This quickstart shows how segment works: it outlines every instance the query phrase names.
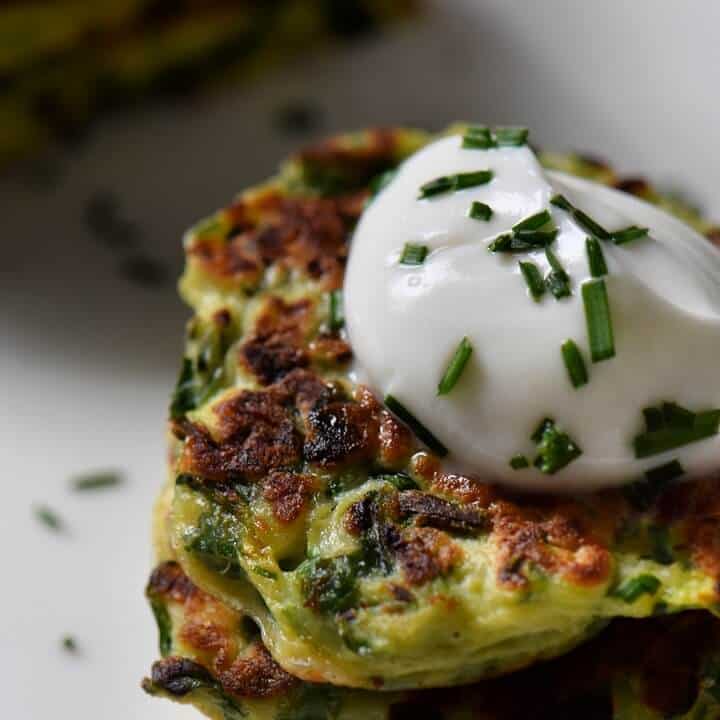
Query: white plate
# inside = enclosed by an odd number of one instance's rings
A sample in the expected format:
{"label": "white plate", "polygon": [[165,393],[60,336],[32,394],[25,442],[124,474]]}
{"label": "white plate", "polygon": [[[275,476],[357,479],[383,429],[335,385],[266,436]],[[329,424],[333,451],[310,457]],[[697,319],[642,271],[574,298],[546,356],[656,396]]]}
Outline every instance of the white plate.
{"label": "white plate", "polygon": [[[437,129],[456,119],[529,124],[536,142],[555,149],[576,148],[596,152],[627,172],[640,171],[664,185],[683,189],[720,218],[720,134],[718,89],[720,5],[700,0],[573,2],[562,0],[531,2],[437,0],[426,20],[360,47],[298,63],[258,86],[105,122],[82,148],[61,160],[65,172],[58,187],[41,192],[15,177],[0,182],[3,252],[0,261],[0,371],[5,389],[0,417],[3,479],[0,545],[4,557],[0,597],[0,668],[4,717],[20,720],[51,717],[114,720],[195,717],[194,712],[144,697],[138,683],[156,656],[156,631],[141,593],[150,567],[148,529],[151,504],[164,474],[163,419],[178,363],[185,312],[170,286],[156,292],[133,287],[117,274],[117,257],[92,239],[81,220],[88,195],[100,186],[116,193],[125,214],[145,228],[147,247],[177,274],[181,265],[180,234],[187,225],[225,202],[244,185],[265,177],[298,140],[279,136],[268,121],[275,106],[288,99],[309,98],[328,109],[326,131],[370,125],[412,123]],[[68,478],[74,473],[107,466],[125,469],[128,480],[123,488],[81,495],[69,491]],[[46,502],[64,517],[68,532],[56,536],[34,520],[31,503]],[[64,632],[76,636],[80,653],[71,657],[59,648]]]}

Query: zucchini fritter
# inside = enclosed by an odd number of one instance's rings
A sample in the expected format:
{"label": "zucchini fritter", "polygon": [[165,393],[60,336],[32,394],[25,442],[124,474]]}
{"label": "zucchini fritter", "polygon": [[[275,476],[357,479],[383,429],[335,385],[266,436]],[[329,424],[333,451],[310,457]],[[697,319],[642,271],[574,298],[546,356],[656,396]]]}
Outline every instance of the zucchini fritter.
{"label": "zucchini fritter", "polygon": [[[339,295],[352,227],[386,174],[430,137],[411,130],[376,130],[339,137],[298,154],[267,184],[244,193],[229,207],[190,231],[186,238],[187,265],[180,290],[196,314],[189,324],[185,357],[171,409],[176,481],[169,534],[179,562],[195,583],[234,610],[252,615],[272,656],[287,672],[309,682],[388,690],[461,684],[508,672],[563,653],[597,633],[615,617],[639,618],[697,608],[717,609],[720,563],[719,492],[715,478],[665,488],[638,482],[624,489],[579,497],[519,496],[468,477],[443,472],[436,458],[366,389],[351,380],[352,349],[343,331]],[[588,158],[551,156],[547,162],[668,204],[645,183],[621,181],[605,166]],[[716,232],[688,208],[672,207],[709,236]]]}

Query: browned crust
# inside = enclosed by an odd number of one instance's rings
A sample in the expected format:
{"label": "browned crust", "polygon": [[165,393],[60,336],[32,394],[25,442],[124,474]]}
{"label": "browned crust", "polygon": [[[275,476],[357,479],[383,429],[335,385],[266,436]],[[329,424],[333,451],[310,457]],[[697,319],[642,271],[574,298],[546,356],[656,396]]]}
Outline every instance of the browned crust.
{"label": "browned crust", "polygon": [[207,685],[219,685],[224,692],[235,697],[259,699],[287,694],[298,682],[278,665],[259,641],[254,641],[244,647],[238,641],[236,636],[240,627],[241,616],[195,586],[176,562],[166,562],[153,571],[148,586],[148,593],[154,597],[162,597],[165,602],[183,605],[182,625],[174,630],[185,645],[194,650],[194,658],[169,657],[154,664],[152,671],[152,682],[175,695],[185,695],[194,688],[187,678],[195,678]]}
{"label": "browned crust", "polygon": [[289,524],[299,518],[304,512],[312,495],[314,484],[310,477],[287,472],[276,472],[270,473],[263,486],[263,496],[270,504],[275,518],[282,523]]}
{"label": "browned crust", "polygon": [[413,516],[415,523],[420,526],[425,526],[465,533],[475,532],[488,528],[489,524],[487,516],[479,511],[469,508],[465,508],[427,493],[412,490],[399,493],[399,506],[400,514],[406,516]]}
{"label": "browned crust", "polygon": [[409,585],[418,586],[428,582],[439,576],[447,575],[462,559],[462,552],[457,544],[445,533],[430,527],[412,527],[405,530],[398,541],[394,545],[394,550],[406,581]]}

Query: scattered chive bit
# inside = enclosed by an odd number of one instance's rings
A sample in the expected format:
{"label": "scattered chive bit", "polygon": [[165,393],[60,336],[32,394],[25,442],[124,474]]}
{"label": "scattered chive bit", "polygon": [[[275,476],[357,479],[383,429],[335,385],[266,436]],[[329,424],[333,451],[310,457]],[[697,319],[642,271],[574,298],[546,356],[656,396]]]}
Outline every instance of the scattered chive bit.
{"label": "scattered chive bit", "polygon": [[495,253],[499,252],[504,253],[523,253],[544,248],[551,244],[555,240],[558,230],[546,231],[529,230],[524,230],[514,234],[506,233],[495,238],[488,246],[489,251]]}
{"label": "scattered chive bit", "polygon": [[561,194],[557,194],[551,198],[550,203],[555,206],[570,213],[577,224],[593,237],[603,240],[608,240],[612,239],[612,235],[603,227],[583,211],[573,206],[567,198]]}
{"label": "scattered chive bit", "polygon": [[526,218],[517,223],[512,227],[512,231],[516,233],[527,230],[538,230],[553,220],[548,210],[545,209]]}
{"label": "scattered chive bit", "polygon": [[562,265],[559,260],[550,247],[546,247],[545,250],[546,257],[551,268],[551,271],[545,279],[545,283],[547,287],[556,299],[560,299],[571,295],[570,280],[569,276]]}
{"label": "scattered chive bit", "polygon": [[582,454],[581,450],[568,434],[559,430],[552,419],[546,418],[531,438],[537,443],[538,454],[534,461],[534,465],[542,472],[546,474],[554,474],[568,465]]}
{"label": "scattered chive bit", "polygon": [[528,468],[530,464],[526,456],[520,454],[512,457],[509,464],[512,469],[517,470]]}
{"label": "scattered chive bit", "polygon": [[634,438],[635,457],[640,459],[652,456],[712,437],[720,432],[720,409],[711,410],[695,413],[675,403],[665,403],[659,408],[647,408],[643,410],[647,430]]}
{"label": "scattered chive bit", "polygon": [[56,531],[61,531],[63,528],[63,523],[59,516],[53,510],[43,504],[34,508],[34,513],[37,519],[50,529]]}
{"label": "scattered chive bit", "polygon": [[469,126],[463,136],[462,147],[469,149],[489,149],[499,147],[518,147],[526,144],[529,134],[529,130],[524,127],[496,127],[492,131],[486,126]]}
{"label": "scattered chive bit", "polygon": [[597,239],[593,237],[586,237],[586,248],[591,276],[594,278],[598,278],[608,274],[608,270],[601,246]]}
{"label": "scattered chive bit", "polygon": [[449,452],[446,446],[428,429],[418,420],[412,414],[409,410],[392,395],[388,394],[385,398],[384,402],[388,409],[403,421],[425,445],[440,457],[446,456]]}
{"label": "scattered chive bit", "polygon": [[535,301],[539,301],[545,293],[545,285],[540,271],[535,263],[528,261],[526,262],[520,261],[519,266],[524,279],[528,287],[530,294]]}
{"label": "scattered chive bit", "polygon": [[647,594],[651,595],[655,595],[661,584],[660,580],[653,575],[647,574],[643,574],[636,577],[626,580],[612,592],[613,596],[618,598],[629,604],[634,602],[643,595]]}
{"label": "scattered chive bit", "polygon": [[527,143],[529,132],[528,128],[520,127],[504,126],[506,127],[496,127],[493,132],[498,146],[510,146],[515,147],[524,145]]}
{"label": "scattered chive bit", "polygon": [[123,475],[116,471],[102,471],[104,472],[89,473],[77,476],[71,480],[73,490],[80,491],[103,489],[117,486],[122,484],[124,480]]}
{"label": "scattered chive bit", "polygon": [[614,336],[605,280],[599,279],[582,284],[582,293],[592,362],[596,363],[615,357]]}
{"label": "scattered chive bit", "polygon": [[647,237],[649,233],[649,229],[644,227],[639,227],[634,225],[618,231],[611,232],[612,240],[616,245],[620,245],[628,243],[641,238]]}
{"label": "scattered chive bit", "polygon": [[423,264],[428,254],[428,250],[427,246],[418,244],[406,243],[400,258],[400,264],[407,265],[419,265]]}
{"label": "scattered chive bit", "polygon": [[332,332],[336,332],[343,328],[345,323],[343,299],[342,290],[337,289],[329,292],[329,328]]}
{"label": "scattered chive bit", "polygon": [[488,149],[497,147],[497,144],[491,133],[490,129],[486,126],[471,126],[467,128],[462,140],[462,147],[468,149]]}
{"label": "scattered chive bit", "polygon": [[471,206],[468,215],[471,218],[484,221],[489,221],[492,216],[493,212],[490,206],[482,202],[474,201]]}
{"label": "scattered chive bit", "polygon": [[580,350],[576,343],[572,339],[568,339],[561,347],[561,352],[569,377],[573,387],[577,388],[587,384],[588,380],[587,368]]}
{"label": "scattered chive bit", "polygon": [[629,503],[638,511],[647,511],[668,485],[684,475],[684,470],[677,459],[660,466],[646,471],[644,480],[634,482],[624,487],[624,494]]}
{"label": "scattered chive bit", "polygon": [[482,185],[489,183],[493,177],[493,172],[490,170],[482,170],[478,171],[463,173],[447,176],[442,176],[428,182],[421,186],[418,199],[423,199],[437,195]]}
{"label": "scattered chive bit", "polygon": [[551,198],[550,203],[555,206],[568,212],[573,212],[574,208],[570,202],[561,194],[557,194]]}
{"label": "scattered chive bit", "polygon": [[77,643],[74,637],[70,635],[64,635],[61,640],[61,645],[64,650],[69,653],[76,653],[78,649]]}
{"label": "scattered chive bit", "polygon": [[651,552],[652,559],[662,565],[670,565],[674,560],[673,547],[669,535],[668,528],[651,524],[648,528],[648,538],[650,542]]}
{"label": "scattered chive bit", "polygon": [[592,236],[602,240],[607,240],[611,239],[610,233],[588,215],[581,210],[575,208],[572,213],[573,218],[582,228]]}
{"label": "scattered chive bit", "polygon": [[453,357],[438,386],[437,395],[446,395],[453,389],[459,380],[472,353],[473,349],[467,337],[463,337],[456,350]]}

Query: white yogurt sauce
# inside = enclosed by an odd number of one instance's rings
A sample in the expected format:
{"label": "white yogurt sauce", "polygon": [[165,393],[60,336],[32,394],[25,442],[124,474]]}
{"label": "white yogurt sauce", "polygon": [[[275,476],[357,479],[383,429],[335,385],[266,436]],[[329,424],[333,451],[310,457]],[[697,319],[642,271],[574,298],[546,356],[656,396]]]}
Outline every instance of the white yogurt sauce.
{"label": "white yogurt sauce", "polygon": [[[545,172],[528,146],[484,150],[462,149],[460,135],[438,140],[409,158],[364,213],[354,235],[345,284],[345,316],[356,359],[356,375],[381,397],[392,393],[449,448],[448,466],[466,474],[531,490],[588,490],[635,481],[645,471],[677,457],[690,475],[720,468],[720,440],[717,436],[642,461],[635,458],[631,441],[645,428],[641,409],[670,400],[697,411],[720,407],[720,253],[687,225],[632,196],[557,172]],[[606,282],[614,328],[616,357],[591,364],[581,285],[590,278],[583,231],[568,214],[548,202],[558,192],[611,231],[635,224],[650,228],[651,236],[619,247],[607,241],[601,244],[609,270]],[[571,277],[573,296],[559,301],[547,292],[541,302],[532,301],[517,262],[531,258],[545,274],[549,269],[543,250],[520,255],[493,254],[486,249],[490,241],[526,217],[548,208],[560,232],[552,247]],[[512,470],[508,460],[519,453],[533,459],[536,448],[529,436],[545,416],[554,418],[584,452],[579,458],[552,476],[535,469]],[[418,200],[420,185],[440,176],[489,169],[495,174],[490,184]],[[475,349],[457,385],[448,395],[437,396],[437,384],[464,335]],[[584,355],[590,376],[588,385],[573,389],[559,349],[567,339],[574,339]],[[425,244],[430,251],[423,265],[409,266],[398,263],[405,243]],[[488,223],[467,217],[472,201],[487,203],[494,212]]]}

